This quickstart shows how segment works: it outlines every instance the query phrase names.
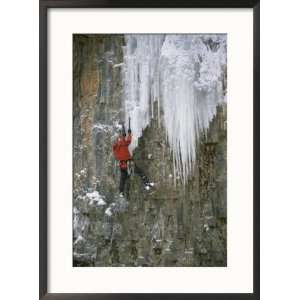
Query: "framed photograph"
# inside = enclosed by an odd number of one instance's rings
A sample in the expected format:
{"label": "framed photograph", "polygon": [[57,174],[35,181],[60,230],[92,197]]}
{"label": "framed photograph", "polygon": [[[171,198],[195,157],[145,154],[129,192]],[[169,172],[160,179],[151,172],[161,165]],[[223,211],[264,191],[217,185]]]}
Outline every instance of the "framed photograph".
{"label": "framed photograph", "polygon": [[62,300],[69,299],[229,299],[258,300],[260,296],[259,217],[259,1],[161,1],[159,5],[149,1],[53,0],[40,0],[40,299]]}

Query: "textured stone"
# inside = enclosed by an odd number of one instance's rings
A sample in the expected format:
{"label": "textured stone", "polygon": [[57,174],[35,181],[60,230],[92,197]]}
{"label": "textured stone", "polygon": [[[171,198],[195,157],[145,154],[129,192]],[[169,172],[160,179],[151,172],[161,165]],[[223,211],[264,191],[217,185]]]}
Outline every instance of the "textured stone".
{"label": "textured stone", "polygon": [[[74,242],[73,246],[75,266],[227,266],[227,195],[226,164],[227,149],[226,136],[226,104],[219,106],[207,132],[203,133],[197,147],[197,160],[193,175],[184,187],[178,179],[173,177],[173,162],[163,126],[159,123],[157,105],[151,124],[144,131],[134,152],[134,160],[156,184],[152,192],[147,192],[143,188],[139,177],[132,174],[127,184],[126,199],[118,198],[119,171],[111,150],[118,129],[116,123],[123,118],[122,99],[122,80],[120,68],[113,68],[113,64],[117,64],[123,61],[122,47],[124,42],[122,35],[107,36],[93,35],[95,36],[74,35],[74,94],[73,115],[74,201]],[[85,199],[86,193],[96,190],[104,197],[106,205],[99,207]],[[80,235],[83,239],[78,241]]]}

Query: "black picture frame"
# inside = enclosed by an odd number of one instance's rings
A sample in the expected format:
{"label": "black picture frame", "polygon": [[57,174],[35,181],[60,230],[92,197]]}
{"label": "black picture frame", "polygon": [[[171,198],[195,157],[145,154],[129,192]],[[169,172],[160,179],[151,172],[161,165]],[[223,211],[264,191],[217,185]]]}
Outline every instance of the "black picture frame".
{"label": "black picture frame", "polygon": [[[106,300],[142,300],[151,299],[194,300],[198,299],[203,300],[256,300],[260,299],[260,185],[260,5],[259,0],[182,0],[161,0],[158,4],[152,1],[146,0],[139,1],[133,0],[40,0],[40,9],[39,13],[40,23],[40,44],[39,71],[40,75],[39,92],[39,184],[39,273],[39,299],[52,300],[67,300],[69,299],[80,300],[86,299],[91,300],[101,299]],[[155,293],[151,294],[99,294],[72,294],[64,293],[60,294],[48,293],[47,286],[47,274],[48,270],[47,265],[48,246],[47,241],[47,196],[48,192],[47,183],[48,179],[47,174],[48,147],[47,136],[47,63],[47,12],[49,8],[253,8],[253,106],[253,198],[253,293],[213,293],[183,294],[169,293],[159,294]]]}

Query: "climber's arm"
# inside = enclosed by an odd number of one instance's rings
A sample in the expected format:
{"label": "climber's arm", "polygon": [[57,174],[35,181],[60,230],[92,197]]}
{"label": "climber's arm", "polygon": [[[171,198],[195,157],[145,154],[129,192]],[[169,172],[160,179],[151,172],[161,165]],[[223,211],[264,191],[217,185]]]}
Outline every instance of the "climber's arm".
{"label": "climber's arm", "polygon": [[120,146],[121,146],[121,139],[119,138],[117,138],[114,143],[113,145],[113,149],[115,149]]}
{"label": "climber's arm", "polygon": [[130,133],[128,129],[128,134],[125,140],[125,142],[127,146],[131,144],[132,138],[131,130],[130,129]]}

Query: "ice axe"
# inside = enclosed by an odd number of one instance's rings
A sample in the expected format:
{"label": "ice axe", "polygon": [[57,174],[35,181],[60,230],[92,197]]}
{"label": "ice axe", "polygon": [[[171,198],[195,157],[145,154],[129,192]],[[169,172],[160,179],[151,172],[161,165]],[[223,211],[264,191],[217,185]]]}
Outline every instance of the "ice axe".
{"label": "ice axe", "polygon": [[129,116],[129,122],[128,120],[129,125],[128,128],[128,132],[132,133],[131,132],[131,119]]}
{"label": "ice axe", "polygon": [[122,123],[122,136],[126,137],[124,136],[126,136],[126,132],[124,123]]}

